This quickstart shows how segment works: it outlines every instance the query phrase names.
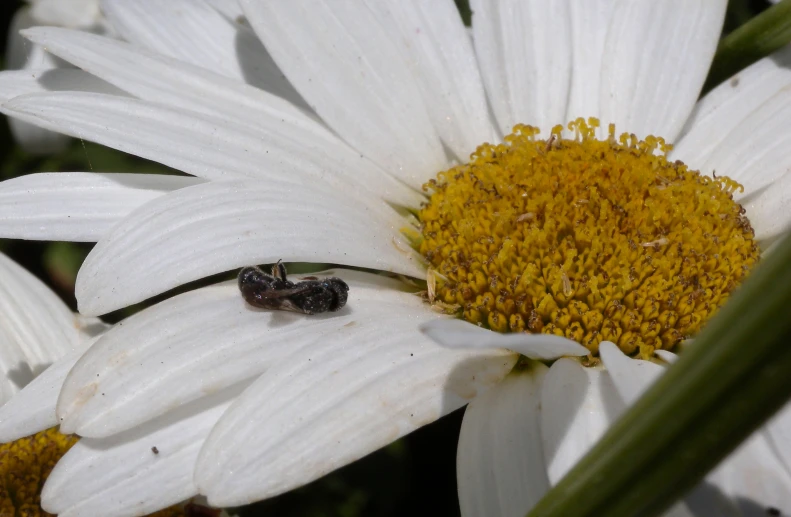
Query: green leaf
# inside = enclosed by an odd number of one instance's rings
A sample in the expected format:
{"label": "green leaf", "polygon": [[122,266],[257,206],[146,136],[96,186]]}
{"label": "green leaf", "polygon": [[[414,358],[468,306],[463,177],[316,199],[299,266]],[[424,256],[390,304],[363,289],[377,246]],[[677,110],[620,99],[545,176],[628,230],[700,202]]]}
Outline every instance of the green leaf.
{"label": "green leaf", "polygon": [[714,467],[791,398],[791,244],[791,238],[784,238],[761,262],[714,317],[676,363],[612,426],[600,441],[529,513],[529,517],[645,517],[659,514],[691,489]]}
{"label": "green leaf", "polygon": [[769,8],[732,32],[720,41],[706,81],[704,85],[702,94],[706,93],[719,84],[755,62],[765,57],[791,42],[791,0],[784,0]]}

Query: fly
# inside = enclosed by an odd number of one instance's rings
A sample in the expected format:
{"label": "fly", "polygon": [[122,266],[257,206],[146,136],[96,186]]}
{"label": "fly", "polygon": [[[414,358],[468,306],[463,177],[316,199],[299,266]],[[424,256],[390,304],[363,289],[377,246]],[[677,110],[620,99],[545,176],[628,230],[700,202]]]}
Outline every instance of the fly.
{"label": "fly", "polygon": [[336,311],[345,306],[348,296],[349,286],[341,279],[334,277],[319,279],[315,277],[308,277],[303,281],[295,283],[287,280],[287,273],[285,265],[279,260],[271,269],[271,274],[267,274],[260,268],[256,266],[243,267],[238,276],[238,285],[242,295],[246,302],[253,306],[266,309],[285,310],[302,313],[309,315]]}

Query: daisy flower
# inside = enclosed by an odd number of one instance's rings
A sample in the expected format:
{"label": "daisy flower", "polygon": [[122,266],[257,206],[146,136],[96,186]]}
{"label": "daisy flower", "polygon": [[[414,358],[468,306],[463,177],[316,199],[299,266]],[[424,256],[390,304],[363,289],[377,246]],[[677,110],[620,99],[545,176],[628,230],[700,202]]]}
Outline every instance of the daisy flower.
{"label": "daisy flower", "polygon": [[[78,358],[95,338],[107,326],[95,318],[87,318],[74,314],[59,297],[33,275],[0,252],[0,419],[6,421],[9,415],[14,415],[10,428],[19,425],[31,427],[39,431],[55,425],[55,415],[53,410],[42,413],[38,407],[24,406],[24,397],[16,397],[24,387],[27,392],[49,393],[50,397],[56,397],[62,382],[52,384],[35,377],[53,363],[65,357]],[[42,432],[33,438],[13,444],[0,445],[0,512],[11,515],[29,508],[38,508],[38,498],[45,478],[47,466],[51,467],[69,447],[77,441],[76,437],[62,435],[51,429]]]}
{"label": "daisy flower", "polygon": [[[32,274],[0,252],[0,379],[0,419],[4,427],[2,441],[7,443],[0,444],[0,514],[40,516],[40,494],[51,469],[60,458],[78,442],[78,436],[61,434],[58,430],[54,404],[39,404],[45,400],[55,401],[69,368],[110,326],[96,318],[74,314],[60,298]],[[148,517],[180,517],[207,510],[201,497],[155,512]],[[228,513],[211,510],[216,517],[228,517]],[[126,512],[138,512],[132,506]]]}
{"label": "daisy flower", "polygon": [[[458,468],[460,502],[464,515],[522,515],[578,460],[662,367],[652,363],[702,326],[789,222],[788,85],[787,52],[762,60],[696,103],[721,31],[726,1],[473,1],[472,39],[451,2],[292,3],[242,0],[239,8],[200,1],[105,0],[101,9],[124,41],[52,27],[23,31],[26,37],[82,70],[0,74],[1,110],[12,117],[157,161],[195,177],[72,173],[21,177],[0,184],[0,235],[14,238],[98,241],[79,273],[76,292],[81,313],[101,315],[216,273],[281,260],[352,265],[318,275],[341,277],[351,288],[343,310],[310,316],[251,308],[233,282],[187,291],[143,310],[111,329],[70,367],[57,398],[38,397],[38,403],[55,409],[62,430],[85,437],[58,463],[42,494],[45,509],[64,515],[120,514],[144,492],[143,512],[201,493],[220,506],[241,505],[293,489],[350,462],[470,402],[460,441]],[[739,505],[791,511],[787,417],[781,414],[672,511],[679,515],[738,515]],[[423,296],[416,295],[415,281],[426,281]]]}

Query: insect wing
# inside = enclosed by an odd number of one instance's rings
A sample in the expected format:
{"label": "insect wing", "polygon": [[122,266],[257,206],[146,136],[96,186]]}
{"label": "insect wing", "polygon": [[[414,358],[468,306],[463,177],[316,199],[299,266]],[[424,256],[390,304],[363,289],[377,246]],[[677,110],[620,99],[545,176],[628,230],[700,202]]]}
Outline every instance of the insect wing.
{"label": "insect wing", "polygon": [[257,296],[261,298],[271,299],[286,298],[294,295],[303,294],[312,290],[313,286],[308,285],[304,286],[297,284],[295,287],[283,289],[270,290],[258,292]]}

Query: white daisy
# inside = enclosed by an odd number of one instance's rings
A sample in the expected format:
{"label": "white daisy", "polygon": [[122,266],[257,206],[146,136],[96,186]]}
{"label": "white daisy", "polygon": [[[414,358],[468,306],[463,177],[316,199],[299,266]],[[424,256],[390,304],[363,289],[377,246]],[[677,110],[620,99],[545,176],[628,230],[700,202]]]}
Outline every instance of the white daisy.
{"label": "white daisy", "polygon": [[[37,393],[39,397],[55,399],[61,387],[65,374],[56,382],[48,382],[45,375],[35,377],[55,362],[64,357],[74,357],[75,361],[106,326],[99,320],[74,314],[59,297],[33,275],[0,252],[0,421],[6,422],[9,433],[21,426],[39,430],[53,426],[55,419],[54,406],[43,408],[39,405],[27,406],[24,400]],[[34,439],[11,445],[0,445],[0,503],[4,511],[22,511],[37,503],[36,498],[43,482],[41,471],[48,461],[50,465],[76,440],[59,434],[53,429]]]}
{"label": "white daisy", "polygon": [[[737,196],[762,246],[786,230],[789,219],[785,116],[789,108],[787,54],[761,61],[695,104],[721,30],[725,0],[553,2],[473,1],[473,46],[452,2],[324,3],[241,1],[244,19],[200,1],[106,0],[102,9],[126,42],[51,27],[25,31],[25,36],[85,71],[53,71],[44,81],[11,71],[0,76],[2,110],[13,117],[155,160],[202,179],[68,173],[52,188],[50,176],[33,175],[5,182],[0,189],[0,224],[3,237],[99,241],[80,271],[76,291],[82,313],[103,314],[206,276],[247,265],[285,260],[343,264],[428,279],[435,303],[451,311],[465,292],[454,269],[438,259],[458,255],[458,236],[428,235],[427,209],[447,218],[443,206],[428,204],[419,187],[487,141],[496,141],[518,123],[532,123],[548,136],[553,125],[589,115],[640,136],[655,134],[678,144],[670,156],[708,174],[726,175],[746,187]],[[348,306],[340,312],[310,316],[250,309],[232,283],[194,290],[149,307],[110,331],[75,363],[64,383],[56,408],[63,430],[86,437],[56,466],[43,494],[44,508],[62,515],[118,514],[144,492],[146,512],[200,492],[216,505],[243,504],[297,487],[372,451],[472,400],[462,431],[459,464],[460,501],[465,515],[521,515],[582,455],[645,384],[637,372],[654,368],[603,344],[600,357],[608,369],[587,368],[571,358],[512,370],[520,354],[543,362],[590,352],[572,339],[536,334],[497,335],[436,313],[402,281],[367,273],[335,270],[350,286]],[[673,510],[684,515],[712,515],[715,502],[730,512],[742,500],[791,512],[788,453],[779,423],[756,437],[708,481],[722,494],[699,492]],[[557,308],[541,323],[576,339],[575,326],[553,319],[596,270],[569,270],[558,260],[542,283]],[[622,348],[645,356],[682,338],[640,332],[609,319],[596,339],[584,333],[577,339],[596,351],[606,328]],[[632,143],[600,145],[679,174],[651,187],[657,193],[683,177],[726,193],[733,183],[703,180],[653,155],[654,139],[642,153]],[[468,320],[520,330],[517,310],[483,294],[469,307],[459,303]],[[554,157],[578,144],[556,139],[522,148]],[[667,244],[659,235],[632,243],[639,259]],[[476,167],[490,168],[503,148],[486,147],[476,153]],[[506,289],[515,278],[484,277],[476,289]],[[506,215],[521,224],[555,219],[528,211]],[[732,250],[717,255],[730,265],[751,262]],[[503,241],[485,256],[514,260]],[[470,351],[437,347],[418,330],[423,324],[435,340]],[[703,294],[713,308],[727,296],[726,290]],[[438,247],[422,256],[410,244],[433,241]],[[753,243],[746,222],[733,242]],[[734,206],[723,200],[723,220],[734,223]],[[702,315],[678,323],[681,330],[698,328]],[[696,242],[699,220],[689,216],[689,236]],[[475,214],[468,206],[449,204],[461,216]],[[482,185],[501,198],[496,179]],[[489,234],[502,237],[494,219]]]}

